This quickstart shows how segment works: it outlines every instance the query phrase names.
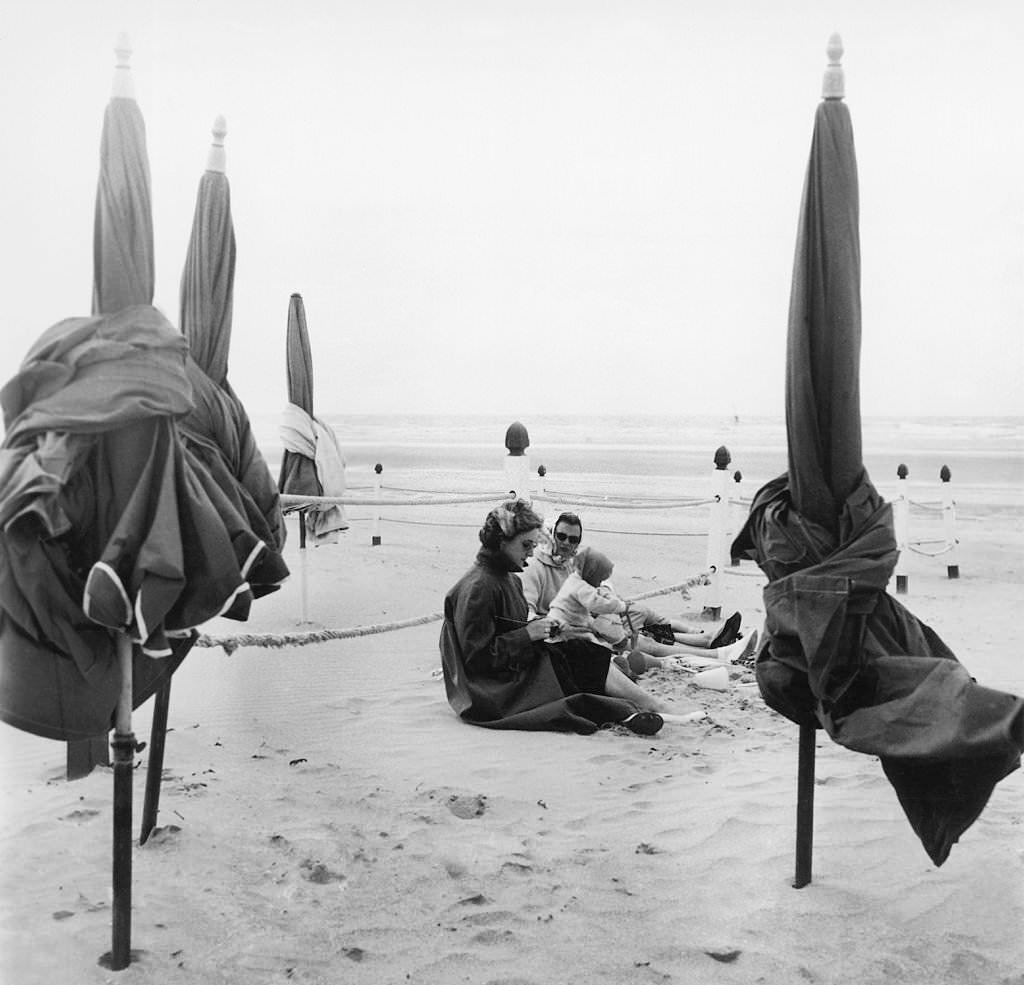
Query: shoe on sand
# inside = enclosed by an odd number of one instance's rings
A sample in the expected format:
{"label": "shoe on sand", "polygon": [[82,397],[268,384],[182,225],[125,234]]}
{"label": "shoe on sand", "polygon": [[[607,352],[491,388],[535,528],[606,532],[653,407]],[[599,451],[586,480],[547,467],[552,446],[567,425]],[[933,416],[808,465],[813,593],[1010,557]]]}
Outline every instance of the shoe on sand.
{"label": "shoe on sand", "polygon": [[708,644],[709,648],[715,648],[727,646],[734,642],[740,638],[740,629],[742,618],[741,613],[736,612],[727,619],[718,633]]}
{"label": "shoe on sand", "polygon": [[726,646],[717,647],[715,654],[719,662],[729,664],[734,663],[740,659],[746,648],[750,645],[750,641],[740,639]]}
{"label": "shoe on sand", "polygon": [[638,735],[648,736],[656,734],[662,728],[664,721],[661,715],[655,712],[641,711],[632,714],[619,723]]}
{"label": "shoe on sand", "polygon": [[752,656],[757,649],[759,632],[756,629],[751,631],[747,639],[744,647],[738,659],[741,662],[746,660]]}

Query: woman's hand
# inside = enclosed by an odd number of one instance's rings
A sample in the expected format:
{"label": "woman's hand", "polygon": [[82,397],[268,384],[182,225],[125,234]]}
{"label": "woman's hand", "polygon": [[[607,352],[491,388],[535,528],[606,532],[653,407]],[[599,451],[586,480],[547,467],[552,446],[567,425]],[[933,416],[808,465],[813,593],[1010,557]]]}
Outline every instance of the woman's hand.
{"label": "woman's hand", "polygon": [[554,635],[558,632],[559,626],[558,621],[548,616],[536,619],[527,623],[526,627],[529,637],[532,641],[542,640]]}

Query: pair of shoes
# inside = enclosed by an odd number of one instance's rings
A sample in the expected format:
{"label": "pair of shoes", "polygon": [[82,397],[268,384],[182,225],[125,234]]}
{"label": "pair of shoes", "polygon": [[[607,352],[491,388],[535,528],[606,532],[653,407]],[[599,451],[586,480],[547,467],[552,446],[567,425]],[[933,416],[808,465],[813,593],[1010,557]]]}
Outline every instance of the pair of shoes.
{"label": "pair of shoes", "polygon": [[632,714],[619,723],[638,735],[648,736],[656,734],[662,728],[664,721],[661,715],[655,712],[641,711]]}
{"label": "pair of shoes", "polygon": [[740,629],[742,618],[741,613],[736,612],[725,621],[721,629],[711,641],[708,645],[709,649],[727,646],[740,638]]}

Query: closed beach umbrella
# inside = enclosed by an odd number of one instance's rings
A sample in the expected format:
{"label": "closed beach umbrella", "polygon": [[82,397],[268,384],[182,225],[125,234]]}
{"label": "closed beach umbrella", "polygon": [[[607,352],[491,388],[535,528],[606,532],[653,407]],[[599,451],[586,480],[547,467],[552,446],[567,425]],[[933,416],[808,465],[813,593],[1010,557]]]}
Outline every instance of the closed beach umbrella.
{"label": "closed beach umbrella", "polygon": [[181,421],[181,431],[189,451],[201,460],[232,506],[268,550],[261,565],[248,573],[255,598],[277,589],[289,571],[280,556],[286,536],[277,488],[256,442],[246,410],[227,380],[232,331],[236,246],[224,152],[225,120],[219,116],[213,125],[213,140],[205,170],[200,179],[180,293],[181,330],[188,342],[191,357],[185,365],[192,386],[193,410]]}
{"label": "closed beach umbrella", "polygon": [[222,387],[226,385],[231,337],[236,246],[231,209],[230,188],[225,169],[224,138],[227,132],[224,117],[217,117],[212,132],[214,138],[205,171],[199,182],[192,227],[180,290],[180,327],[188,342],[192,358],[214,383]]}
{"label": "closed beach umbrella", "polygon": [[[288,401],[280,431],[284,448],[278,484],[282,493],[297,496],[343,496],[345,492],[345,465],[335,433],[329,425],[314,415],[313,392],[313,364],[303,298],[297,293],[291,295],[288,311],[286,345],[286,361]],[[335,541],[339,532],[348,528],[341,506],[303,507],[303,530],[317,545]]]}
{"label": "closed beach umbrella", "polygon": [[821,727],[841,746],[879,758],[910,823],[934,864],[941,865],[962,833],[978,818],[996,783],[1019,765],[1024,741],[1024,700],[976,684],[948,646],[886,592],[897,555],[890,507],[872,485],[862,463],[859,382],[861,325],[857,171],[850,114],[842,99],[841,43],[833,36],[823,101],[817,109],[799,221],[788,327],[786,379],[787,472],[759,490],[732,555],[754,557],[769,579],[765,592],[767,646],[757,664],[758,683],[765,702],[805,728]]}
{"label": "closed beach umbrella", "polygon": [[[289,404],[311,419],[313,415],[313,371],[312,358],[303,299],[300,294],[295,293],[290,296],[287,319],[286,342],[286,367],[288,398]],[[279,487],[282,493],[301,496],[319,496],[324,493],[316,473],[314,457],[285,447],[279,475]]]}
{"label": "closed beach umbrella", "polygon": [[129,305],[152,303],[154,291],[154,258],[149,166],[143,117],[134,96],[134,85],[129,63],[131,51],[127,37],[120,35],[116,47],[117,60],[111,98],[105,110],[101,141],[100,167],[94,219],[94,273],[92,310],[94,314],[115,312]]}

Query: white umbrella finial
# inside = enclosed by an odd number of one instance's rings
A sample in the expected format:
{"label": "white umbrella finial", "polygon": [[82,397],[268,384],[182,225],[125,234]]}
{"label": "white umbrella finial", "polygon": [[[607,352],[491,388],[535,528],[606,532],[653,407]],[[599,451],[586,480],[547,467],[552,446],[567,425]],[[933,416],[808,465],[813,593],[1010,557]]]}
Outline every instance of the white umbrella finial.
{"label": "white umbrella finial", "polygon": [[834,32],[829,39],[826,50],[829,61],[823,77],[822,94],[822,99],[843,99],[845,94],[845,87],[844,70],[840,63],[844,51],[840,35]]}
{"label": "white umbrella finial", "polygon": [[114,51],[117,57],[114,74],[111,94],[113,98],[135,98],[134,78],[131,69],[130,61],[133,51],[130,38],[127,33],[122,32],[117,35]]}
{"label": "white umbrella finial", "polygon": [[206,170],[212,172],[225,173],[226,167],[226,156],[224,146],[224,139],[227,132],[226,121],[223,115],[219,115],[215,118],[211,132],[213,139],[208,155]]}

